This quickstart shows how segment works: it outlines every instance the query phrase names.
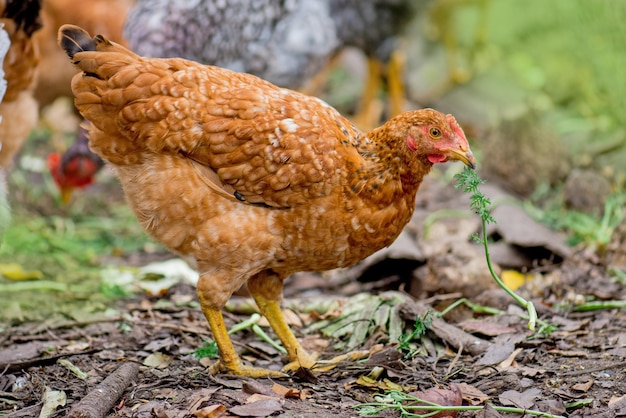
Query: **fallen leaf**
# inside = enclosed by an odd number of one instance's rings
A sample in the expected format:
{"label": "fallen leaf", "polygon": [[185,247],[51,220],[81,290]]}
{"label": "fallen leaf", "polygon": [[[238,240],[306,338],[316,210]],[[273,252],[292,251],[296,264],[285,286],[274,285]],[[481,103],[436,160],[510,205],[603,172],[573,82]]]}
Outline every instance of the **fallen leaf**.
{"label": "fallen leaf", "polygon": [[172,416],[162,408],[156,408],[152,410],[151,411],[151,412],[154,417],[155,418],[175,418]]}
{"label": "fallen leaf", "polygon": [[518,348],[511,353],[510,356],[499,364],[498,365],[498,369],[501,370],[505,369],[512,366],[518,354],[523,351],[523,348]]}
{"label": "fallen leaf", "polygon": [[574,320],[555,315],[551,318],[551,322],[559,326],[558,333],[564,332],[568,333],[580,330],[588,326],[590,319]]}
{"label": "fallen leaf", "polygon": [[257,393],[251,395],[246,399],[246,403],[252,403],[260,401],[274,400],[278,400],[278,396],[271,396]]}
{"label": "fallen leaf", "polygon": [[483,418],[501,418],[502,416],[499,412],[494,409],[490,404],[486,404],[484,408],[478,416],[478,417]]}
{"label": "fallen leaf", "polygon": [[494,344],[489,347],[478,363],[480,365],[493,365],[498,364],[509,358],[514,351],[516,344],[524,339],[523,334],[515,334],[509,335],[501,336],[495,339]]}
{"label": "fallen leaf", "polygon": [[307,398],[306,391],[294,388],[288,388],[277,383],[272,386],[272,391],[277,394],[285,398],[294,398],[303,400]]}
{"label": "fallen leaf", "polygon": [[[450,384],[449,389],[441,388],[430,388],[424,391],[417,391],[411,392],[408,394],[427,402],[435,403],[441,406],[461,406],[463,399],[462,392],[458,385]],[[442,411],[432,416],[433,418],[442,418],[453,417],[457,415],[458,411]],[[409,402],[408,405],[413,406],[420,406],[426,404],[419,402]],[[419,414],[427,414],[428,410],[420,410]]]}
{"label": "fallen leaf", "polygon": [[265,417],[273,414],[284,409],[279,401],[271,399],[272,400],[262,400],[255,402],[243,405],[236,406],[229,409],[229,412],[236,415],[247,417]]}
{"label": "fallen leaf", "polygon": [[149,367],[160,369],[164,369],[168,367],[171,362],[173,358],[165,354],[158,352],[156,352],[151,354],[144,360],[143,365]]}
{"label": "fallen leaf", "polygon": [[523,392],[519,392],[515,390],[510,390],[506,391],[499,395],[498,399],[503,405],[508,406],[512,405],[519,408],[526,409],[530,409],[534,404],[536,399],[541,395],[541,391],[536,388],[530,388]]}
{"label": "fallen leaf", "polygon": [[477,405],[483,403],[490,398],[490,397],[475,387],[466,383],[458,383],[454,385],[460,389],[463,397],[463,399],[467,400],[472,405]]}
{"label": "fallen leaf", "polygon": [[536,401],[535,408],[543,412],[558,416],[563,416],[567,410],[564,404],[562,399],[547,399],[543,400]]}
{"label": "fallen leaf", "polygon": [[211,405],[193,412],[196,418],[218,418],[222,416],[226,413],[226,406],[219,404]]}
{"label": "fallen leaf", "polygon": [[403,391],[402,386],[395,383],[385,378],[381,380],[376,380],[371,378],[367,376],[361,376],[355,381],[358,385],[371,388],[375,388],[387,391],[392,390]]}
{"label": "fallen leaf", "polygon": [[151,340],[148,344],[143,347],[143,350],[147,351],[151,351],[155,352],[165,348],[167,352],[173,345],[179,344],[174,338],[170,336],[170,337],[158,339]]}
{"label": "fallen leaf", "polygon": [[46,418],[52,416],[56,411],[59,406],[65,406],[67,399],[65,391],[56,391],[46,387],[43,398],[43,405],[40,413],[39,418]]}
{"label": "fallen leaf", "polygon": [[[219,390],[219,386],[208,388],[204,388],[194,391],[190,398],[188,402],[188,410],[193,413],[196,411],[200,410],[199,407],[202,403],[207,401],[211,399],[212,395],[218,390]],[[213,406],[219,406],[218,404]]]}
{"label": "fallen leaf", "polygon": [[252,394],[262,394],[268,396],[272,396],[273,394],[272,389],[268,386],[261,383],[255,380],[247,380],[242,383],[242,390],[247,393]]}
{"label": "fallen leaf", "polygon": [[518,369],[521,373],[523,376],[534,377],[538,374],[542,374],[546,373],[546,369],[537,368],[529,366],[520,366]]}
{"label": "fallen leaf", "polygon": [[619,409],[626,408],[626,394],[620,396],[619,397],[614,395],[610,399],[608,403],[609,408],[614,409]]}
{"label": "fallen leaf", "polygon": [[492,214],[497,223],[490,225],[490,235],[495,231],[509,244],[527,248],[542,247],[563,258],[568,258],[571,254],[571,249],[565,244],[561,235],[534,220],[519,206],[510,204],[501,204],[493,209]]}
{"label": "fallen leaf", "polygon": [[584,383],[578,383],[573,385],[572,388],[573,390],[581,392],[586,392],[593,386],[594,382],[594,380],[589,380],[588,382]]}

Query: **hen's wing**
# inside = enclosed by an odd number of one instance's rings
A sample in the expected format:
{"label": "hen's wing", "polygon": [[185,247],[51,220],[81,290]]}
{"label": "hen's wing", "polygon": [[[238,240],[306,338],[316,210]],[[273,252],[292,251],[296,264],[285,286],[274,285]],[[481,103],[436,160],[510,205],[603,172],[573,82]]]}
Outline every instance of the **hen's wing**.
{"label": "hen's wing", "polygon": [[92,135],[90,146],[104,158],[118,165],[135,164],[152,157],[145,154],[175,154],[189,159],[190,163],[204,173],[209,184],[238,200],[275,207],[288,207],[305,202],[309,199],[326,195],[342,184],[346,165],[359,163],[359,155],[353,143],[362,139],[354,127],[334,110],[320,100],[279,88],[253,76],[179,59],[152,59],[142,58],[100,36],[91,39],[87,33],[76,27],[64,25],[61,29],[61,44],[85,74],[74,77],[73,84],[77,107],[104,135]]}

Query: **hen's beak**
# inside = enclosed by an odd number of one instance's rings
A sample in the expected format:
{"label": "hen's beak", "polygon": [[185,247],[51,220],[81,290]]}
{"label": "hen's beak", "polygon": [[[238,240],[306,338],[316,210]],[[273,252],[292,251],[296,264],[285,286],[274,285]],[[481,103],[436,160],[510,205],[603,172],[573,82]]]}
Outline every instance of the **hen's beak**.
{"label": "hen's beak", "polygon": [[70,202],[71,198],[74,188],[70,187],[65,187],[61,189],[61,195],[60,197],[62,204],[66,205]]}
{"label": "hen's beak", "polygon": [[448,159],[453,160],[459,160],[472,169],[476,169],[476,160],[473,154],[470,150],[464,152],[457,149],[448,149]]}

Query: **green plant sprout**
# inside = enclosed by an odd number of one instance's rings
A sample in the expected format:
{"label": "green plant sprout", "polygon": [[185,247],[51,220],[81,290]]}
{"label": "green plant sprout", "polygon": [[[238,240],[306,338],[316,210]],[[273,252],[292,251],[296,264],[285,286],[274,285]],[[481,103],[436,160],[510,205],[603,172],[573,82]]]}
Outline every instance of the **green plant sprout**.
{"label": "green plant sprout", "polygon": [[477,174],[474,170],[465,167],[463,171],[454,176],[457,180],[456,189],[462,189],[466,193],[471,193],[470,198],[470,207],[481,219],[482,239],[478,233],[472,235],[472,237],[477,243],[482,244],[484,249],[486,260],[490,274],[497,284],[528,312],[528,328],[534,332],[537,321],[537,312],[532,302],[523,298],[506,286],[493,269],[486,234],[486,228],[488,223],[496,223],[494,218],[492,217],[490,208],[491,200],[481,193],[479,189],[480,185],[486,182],[479,178]]}
{"label": "green plant sprout", "polygon": [[414,350],[410,346],[411,341],[419,339],[423,336],[430,327],[432,323],[433,319],[433,311],[427,311],[423,317],[417,317],[415,321],[413,329],[410,333],[406,334],[402,334],[398,339],[399,343],[398,349],[402,352],[406,352],[405,358],[413,356]]}
{"label": "green plant sprout", "polygon": [[203,343],[201,347],[197,348],[193,353],[193,356],[199,360],[205,358],[219,358],[218,352],[218,348],[216,342],[205,339],[203,339]]}

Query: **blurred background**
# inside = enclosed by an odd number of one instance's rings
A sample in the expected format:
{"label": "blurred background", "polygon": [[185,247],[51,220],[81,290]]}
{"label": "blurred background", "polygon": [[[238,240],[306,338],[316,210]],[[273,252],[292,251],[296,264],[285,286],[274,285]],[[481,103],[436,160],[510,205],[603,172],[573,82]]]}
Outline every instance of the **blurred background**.
{"label": "blurred background", "polygon": [[[289,15],[261,1],[251,16],[225,1],[149,2],[122,0],[43,0],[38,19],[43,26],[27,36],[40,52],[38,73],[23,91],[36,100],[15,104],[19,115],[27,114],[20,106],[36,106],[38,118],[22,144],[3,167],[12,222],[5,222],[4,242],[0,248],[0,295],[15,295],[24,290],[56,290],[54,299],[47,292],[31,293],[26,300],[0,297],[0,314],[3,324],[46,317],[48,304],[72,317],[105,309],[109,299],[127,292],[118,282],[108,283],[104,272],[109,265],[130,269],[173,256],[146,235],[128,209],[114,174],[97,163],[77,163],[78,171],[92,169],[71,196],[53,175],[67,150],[75,150],[70,156],[84,156],[84,141],[77,133],[80,119],[73,109],[69,81],[75,71],[56,44],[56,31],[62,23],[74,23],[128,45],[142,54],[153,56],[181,56],[254,72],[277,83],[321,97],[365,130],[374,127],[401,109],[429,107],[454,114],[465,130],[479,161],[479,175],[516,198],[532,218],[563,234],[569,245],[582,245],[600,256],[624,222],[626,170],[626,76],[626,2],[619,0],[492,0],[294,1]],[[283,22],[264,45],[261,41],[267,32],[262,15],[272,22]],[[444,167],[435,177],[448,182],[458,166]],[[4,124],[20,120],[4,107]],[[2,137],[3,151],[16,136],[9,132]],[[6,59],[4,69],[9,80],[11,60]],[[13,106],[7,92],[4,106]],[[285,47],[277,39],[294,41]],[[7,0],[3,20],[12,3]]]}

